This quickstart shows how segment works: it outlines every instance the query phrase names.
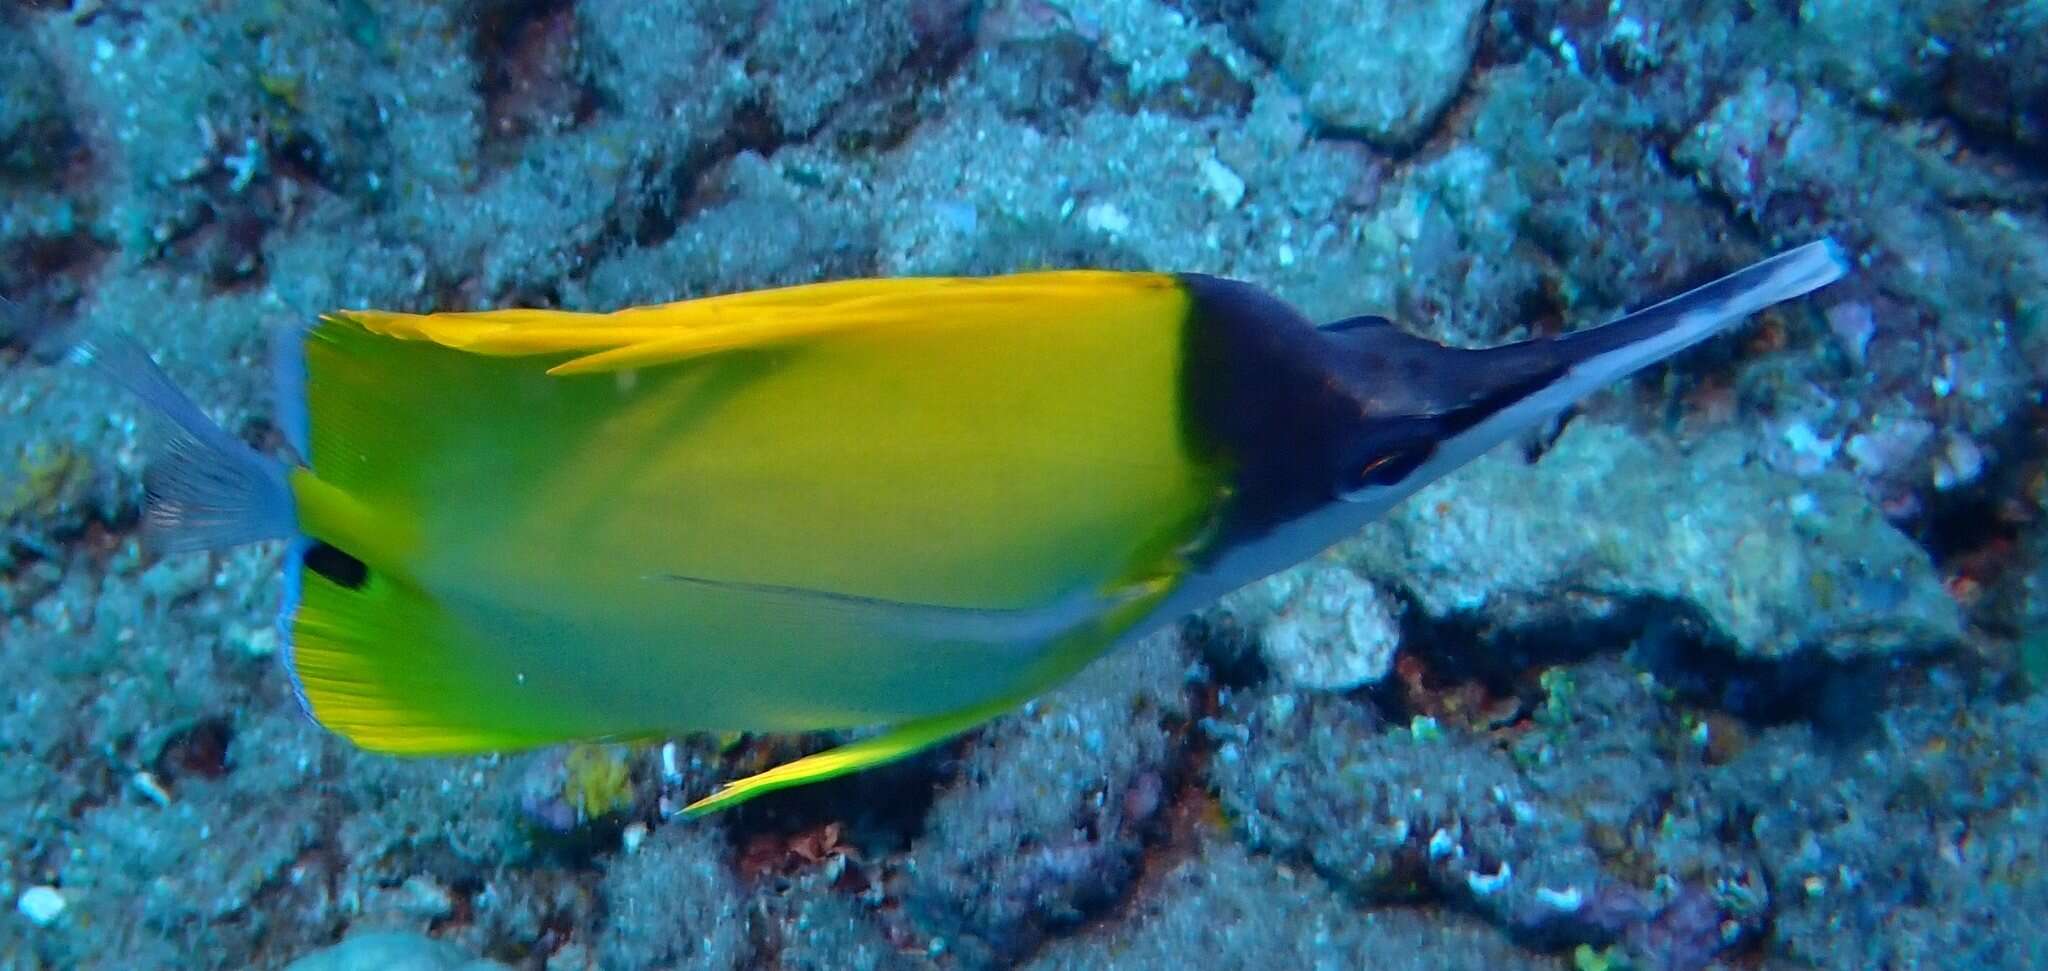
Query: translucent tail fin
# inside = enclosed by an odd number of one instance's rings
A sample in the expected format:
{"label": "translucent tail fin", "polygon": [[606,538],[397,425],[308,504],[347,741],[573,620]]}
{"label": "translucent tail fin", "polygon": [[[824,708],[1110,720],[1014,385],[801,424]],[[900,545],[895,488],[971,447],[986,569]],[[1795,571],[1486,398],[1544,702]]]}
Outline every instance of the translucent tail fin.
{"label": "translucent tail fin", "polygon": [[136,342],[122,334],[103,329],[90,329],[70,346],[69,355],[136,396],[179,428],[165,453],[154,461],[144,478],[148,498],[144,524],[150,545],[167,553],[232,547],[263,540],[287,538],[296,534],[296,513],[284,465],[235,438],[210,418],[176,386]]}

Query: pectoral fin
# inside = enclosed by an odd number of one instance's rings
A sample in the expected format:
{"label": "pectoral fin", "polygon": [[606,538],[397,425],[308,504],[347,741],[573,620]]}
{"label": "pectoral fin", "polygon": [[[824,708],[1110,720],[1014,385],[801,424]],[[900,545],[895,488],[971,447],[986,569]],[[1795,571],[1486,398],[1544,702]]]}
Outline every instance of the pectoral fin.
{"label": "pectoral fin", "polygon": [[1150,590],[1141,586],[1114,596],[1088,590],[1077,591],[1045,605],[1023,608],[978,608],[928,604],[785,586],[717,580],[665,573],[653,579],[742,598],[767,606],[824,612],[853,624],[921,641],[952,641],[1003,647],[1036,647],[1051,643]]}

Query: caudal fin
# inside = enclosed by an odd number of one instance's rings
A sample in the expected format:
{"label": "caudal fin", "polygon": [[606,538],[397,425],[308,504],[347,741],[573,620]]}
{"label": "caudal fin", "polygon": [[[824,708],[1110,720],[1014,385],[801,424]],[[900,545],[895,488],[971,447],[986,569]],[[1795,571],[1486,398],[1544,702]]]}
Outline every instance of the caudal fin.
{"label": "caudal fin", "polygon": [[181,391],[134,340],[111,330],[90,328],[70,346],[70,356],[131,393],[172,422],[178,429],[165,451],[152,462],[144,478],[147,495],[145,526],[150,545],[167,553],[217,549],[296,535],[296,511],[283,463],[263,455],[225,431]]}

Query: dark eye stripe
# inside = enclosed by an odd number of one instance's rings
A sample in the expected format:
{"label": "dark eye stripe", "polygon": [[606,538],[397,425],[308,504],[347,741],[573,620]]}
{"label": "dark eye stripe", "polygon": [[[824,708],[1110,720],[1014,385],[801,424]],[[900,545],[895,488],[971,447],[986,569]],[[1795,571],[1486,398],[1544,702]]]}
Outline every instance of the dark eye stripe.
{"label": "dark eye stripe", "polygon": [[360,589],[367,581],[368,575],[367,565],[355,557],[325,542],[317,542],[306,551],[303,561],[306,568],[337,585],[350,590]]}

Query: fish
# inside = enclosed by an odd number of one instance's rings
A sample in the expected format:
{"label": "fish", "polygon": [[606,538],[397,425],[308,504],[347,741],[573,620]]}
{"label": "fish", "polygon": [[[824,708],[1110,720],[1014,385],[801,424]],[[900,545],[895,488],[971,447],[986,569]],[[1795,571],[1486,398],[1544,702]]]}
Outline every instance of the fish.
{"label": "fish", "polygon": [[279,454],[260,451],[215,424],[130,337],[90,327],[69,352],[164,415],[178,432],[146,474],[146,533],[167,554],[284,540],[283,656],[298,701],[317,723],[370,751],[423,756],[520,750],[568,742],[648,740],[692,732],[801,732],[878,726],[878,733],[726,783],[684,809],[691,816],[909,756],[1017,708],[1112,651],[1340,542],[1422,487],[1611,384],[1849,272],[1845,250],[1821,238],[1600,326],[1486,348],[1451,348],[1369,315],[1319,325],[1257,285],[1198,273],[1053,270],[994,276],[838,280],[593,313],[524,308],[432,313],[337,309],[277,342]]}

